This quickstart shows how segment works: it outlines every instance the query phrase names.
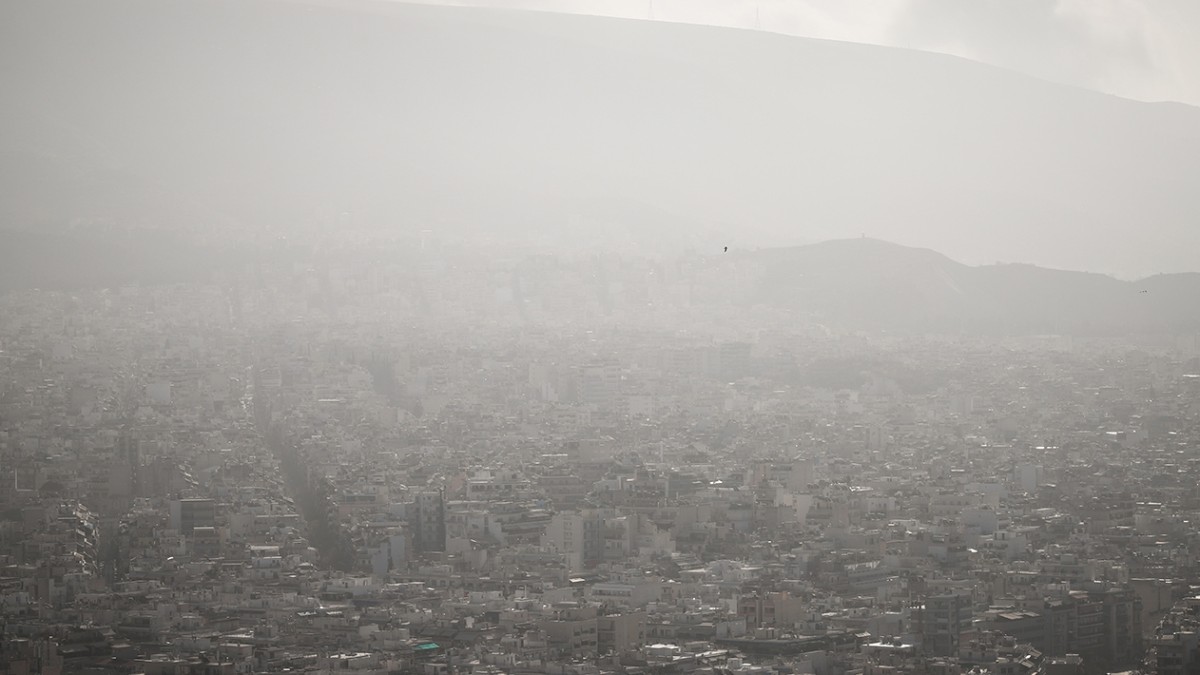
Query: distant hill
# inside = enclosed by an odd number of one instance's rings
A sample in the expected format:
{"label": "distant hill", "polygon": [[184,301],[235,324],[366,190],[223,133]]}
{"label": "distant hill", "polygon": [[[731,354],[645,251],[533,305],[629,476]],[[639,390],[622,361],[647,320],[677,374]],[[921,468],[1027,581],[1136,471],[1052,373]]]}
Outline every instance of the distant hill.
{"label": "distant hill", "polygon": [[1013,334],[1115,334],[1200,331],[1200,273],[1161,274],[1138,281],[1123,281],[1101,274],[1056,270],[1021,264],[1003,264],[974,267],[960,264],[938,253],[862,238],[743,254],[763,270],[746,301],[803,310],[817,319],[845,327],[905,332]]}
{"label": "distant hill", "polygon": [[[902,334],[1047,335],[1200,334],[1200,273],[1163,274],[1128,282],[1101,274],[1050,269],[1024,264],[966,266],[932,250],[913,248],[864,237],[799,246],[690,256],[660,263],[695,291],[686,303],[772,307],[790,311],[798,323],[815,322],[839,329],[877,331]],[[72,230],[24,231],[0,229],[0,292],[16,289],[70,289],[199,282],[266,271],[275,278],[284,278],[300,266],[377,265],[381,267],[413,265],[424,255],[407,241],[368,241],[334,251],[278,241],[236,247],[199,241],[167,231],[85,227]],[[587,255],[571,256],[550,264],[537,255],[509,257],[491,272],[506,269],[518,276],[536,267],[531,288],[549,289],[556,302],[589,302],[591,292],[608,287],[604,277],[588,273],[595,261]],[[638,258],[629,254],[631,276],[610,278],[618,284],[638,285]],[[400,281],[400,292],[418,292],[408,281]],[[471,266],[452,266],[456,274],[470,274]],[[472,249],[467,255],[477,255],[485,249]],[[660,295],[658,303],[672,302]]]}
{"label": "distant hill", "polygon": [[952,57],[719,28],[559,15],[376,2],[289,2],[278,0],[10,0],[0,4],[0,178],[0,226],[25,226],[40,219],[111,218],[182,227],[218,222],[232,230],[337,224],[347,213],[358,224],[389,228],[437,228],[525,239],[571,226],[635,236],[632,243],[669,249],[725,238],[739,247],[868,235],[933,248],[972,262],[1015,260],[1059,267],[1124,272],[1196,270],[1200,235],[1200,108],[1140,103],[1053,84]]}

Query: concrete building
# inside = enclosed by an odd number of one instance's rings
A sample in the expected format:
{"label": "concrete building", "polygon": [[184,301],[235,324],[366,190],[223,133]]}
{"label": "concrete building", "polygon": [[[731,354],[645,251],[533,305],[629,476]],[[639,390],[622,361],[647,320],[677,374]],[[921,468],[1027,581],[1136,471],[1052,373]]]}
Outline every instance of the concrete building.
{"label": "concrete building", "polygon": [[620,655],[641,647],[645,643],[646,623],[646,616],[644,612],[627,613],[598,616],[597,621],[597,650],[599,654],[611,654]]}
{"label": "concrete building", "polygon": [[446,503],[443,490],[428,490],[417,494],[414,502],[411,523],[413,535],[413,546],[417,554],[446,551],[447,514]]}
{"label": "concrete building", "polygon": [[170,527],[185,535],[189,535],[196,527],[213,527],[216,523],[216,502],[212,499],[180,499],[171,502],[170,511]]}
{"label": "concrete building", "polygon": [[961,634],[970,628],[972,620],[971,597],[964,594],[953,593],[926,597],[924,603],[914,612],[922,653],[927,656],[952,656],[958,653]]}
{"label": "concrete building", "polygon": [[595,566],[603,559],[604,551],[603,520],[597,512],[590,510],[561,512],[553,515],[542,536],[541,544],[567,556],[571,571],[576,572],[585,570]]}

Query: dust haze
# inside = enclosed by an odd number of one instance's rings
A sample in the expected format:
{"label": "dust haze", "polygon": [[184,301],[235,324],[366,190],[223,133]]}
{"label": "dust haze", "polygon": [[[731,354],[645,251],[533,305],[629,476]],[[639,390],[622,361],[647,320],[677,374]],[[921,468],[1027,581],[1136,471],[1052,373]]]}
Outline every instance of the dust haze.
{"label": "dust haze", "polygon": [[715,1],[402,3],[368,0],[12,0],[0,5],[0,673],[357,673],[376,675],[1186,675],[1196,670],[1200,598],[1200,265],[1200,123],[1194,5],[1184,2]]}

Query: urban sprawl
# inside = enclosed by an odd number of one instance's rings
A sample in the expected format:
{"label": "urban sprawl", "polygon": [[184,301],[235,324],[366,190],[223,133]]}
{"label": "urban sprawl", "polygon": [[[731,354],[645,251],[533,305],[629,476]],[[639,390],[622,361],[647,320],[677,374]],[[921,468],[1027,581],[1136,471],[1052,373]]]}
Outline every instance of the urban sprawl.
{"label": "urban sprawl", "polygon": [[1162,675],[1200,674],[1200,354],[1195,336],[1147,338],[913,336],[847,331],[783,311],[720,302],[743,281],[734,263],[698,256],[662,263],[606,255],[575,259],[543,255],[489,257],[488,251],[423,240],[405,262],[356,264],[330,250],[313,254],[319,262],[266,264],[224,273],[205,283],[14,291],[0,297],[0,672],[183,675],[285,672],[440,675],[750,675],[1088,675],[1126,671]]}

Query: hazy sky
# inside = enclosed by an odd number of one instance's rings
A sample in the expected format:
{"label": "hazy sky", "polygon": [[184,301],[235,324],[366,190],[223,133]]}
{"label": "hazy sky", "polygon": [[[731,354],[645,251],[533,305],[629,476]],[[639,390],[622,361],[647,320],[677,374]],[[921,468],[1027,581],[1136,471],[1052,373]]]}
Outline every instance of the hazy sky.
{"label": "hazy sky", "polygon": [[1174,100],[1200,106],[1200,0],[419,0],[427,3],[520,8],[640,18],[653,17],[660,20],[754,28],[789,34],[903,47],[953,54],[1056,81],[1142,100]]}

